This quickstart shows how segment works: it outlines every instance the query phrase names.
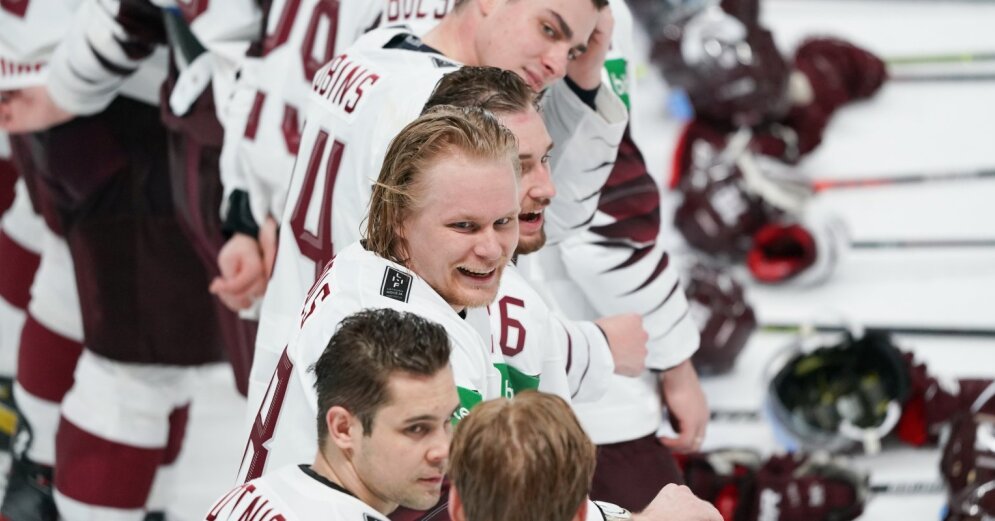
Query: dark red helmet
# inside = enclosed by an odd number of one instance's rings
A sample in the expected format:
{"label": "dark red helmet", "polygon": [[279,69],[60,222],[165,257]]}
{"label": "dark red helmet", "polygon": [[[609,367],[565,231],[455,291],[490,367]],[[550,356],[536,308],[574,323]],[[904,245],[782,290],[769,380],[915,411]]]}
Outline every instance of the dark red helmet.
{"label": "dark red helmet", "polygon": [[759,195],[749,189],[738,164],[739,153],[728,151],[727,135],[699,121],[688,126],[678,145],[675,161],[675,186],[684,196],[674,215],[674,225],[690,245],[708,254],[735,259],[741,259],[750,250],[753,235],[765,225],[773,221],[779,212]]}
{"label": "dark red helmet", "polygon": [[692,357],[692,362],[700,374],[719,374],[731,371],[736,359],[757,326],[757,320],[753,309],[746,300],[742,286],[729,274],[717,268],[697,263],[689,272],[686,292],[692,315],[698,326],[701,336],[700,346]]}
{"label": "dark red helmet", "polygon": [[653,34],[652,60],[659,66],[669,84],[686,92],[698,116],[738,125],[752,126],[768,119],[777,119],[788,110],[790,102],[787,95],[789,68],[777,48],[769,31],[749,20],[756,15],[748,9],[735,13],[744,19],[732,15],[717,5],[712,5],[673,18]]}

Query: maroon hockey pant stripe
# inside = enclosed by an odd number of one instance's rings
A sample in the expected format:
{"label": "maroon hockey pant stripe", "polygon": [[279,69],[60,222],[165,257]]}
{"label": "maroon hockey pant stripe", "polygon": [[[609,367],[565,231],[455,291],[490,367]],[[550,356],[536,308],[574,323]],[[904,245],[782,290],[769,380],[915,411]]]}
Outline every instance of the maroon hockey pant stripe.
{"label": "maroon hockey pant stripe", "polygon": [[0,230],[0,296],[14,307],[21,309],[26,309],[30,298],[30,288],[40,262],[40,255],[26,249]]}
{"label": "maroon hockey pant stripe", "polygon": [[81,429],[64,417],[60,421],[56,442],[58,462],[54,479],[56,488],[64,495],[85,504],[125,509],[135,509],[144,508],[157,470],[160,465],[173,463],[179,454],[189,414],[189,405],[174,410],[170,417],[169,426],[170,430],[166,447],[149,449],[130,446],[103,439]]}
{"label": "maroon hockey pant stripe", "polygon": [[17,373],[17,381],[30,395],[59,404],[73,384],[75,367],[82,352],[82,344],[62,336],[48,329],[40,323],[29,312],[23,327],[20,340]]}
{"label": "maroon hockey pant stripe", "polygon": [[182,448],[189,417],[189,404],[173,410],[169,418],[169,433],[165,450],[164,459],[163,464],[168,465],[175,463],[179,455]]}

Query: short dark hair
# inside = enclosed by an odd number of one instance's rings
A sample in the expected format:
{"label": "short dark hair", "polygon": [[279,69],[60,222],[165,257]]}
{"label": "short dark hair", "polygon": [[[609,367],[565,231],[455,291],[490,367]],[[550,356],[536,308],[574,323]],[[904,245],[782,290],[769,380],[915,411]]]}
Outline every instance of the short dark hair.
{"label": "short dark hair", "polygon": [[449,105],[461,107],[478,107],[498,115],[522,112],[531,107],[539,110],[539,94],[532,90],[524,80],[513,72],[494,67],[466,66],[442,76],[422,110],[426,111],[438,105]]}
{"label": "short dark hair", "polygon": [[316,363],[311,368],[316,377],[315,387],[318,401],[318,442],[323,445],[328,434],[325,418],[328,410],[335,406],[341,406],[360,419],[366,435],[370,434],[374,417],[378,409],[389,401],[388,383],[391,373],[398,371],[420,376],[432,376],[448,365],[451,349],[447,334],[442,326],[414,314],[390,309],[365,309],[343,319]]}

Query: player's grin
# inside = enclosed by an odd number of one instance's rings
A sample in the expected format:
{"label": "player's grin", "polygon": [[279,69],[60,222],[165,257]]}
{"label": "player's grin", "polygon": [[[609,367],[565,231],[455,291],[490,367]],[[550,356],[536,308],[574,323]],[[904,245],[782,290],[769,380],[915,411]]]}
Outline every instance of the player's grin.
{"label": "player's grin", "polygon": [[531,235],[542,229],[544,218],[542,209],[534,212],[528,212],[519,214],[518,218],[519,222],[520,235]]}
{"label": "player's grin", "polygon": [[484,270],[485,271],[473,270],[463,267],[457,267],[457,271],[463,276],[471,279],[477,282],[489,282],[496,272],[496,269]]}

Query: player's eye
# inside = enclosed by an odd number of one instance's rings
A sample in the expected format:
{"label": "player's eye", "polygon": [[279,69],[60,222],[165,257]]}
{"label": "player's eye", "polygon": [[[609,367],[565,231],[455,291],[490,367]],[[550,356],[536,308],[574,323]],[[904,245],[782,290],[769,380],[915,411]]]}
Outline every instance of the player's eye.
{"label": "player's eye", "polygon": [[558,35],[557,31],[549,24],[543,23],[541,26],[543,32],[547,37],[555,39]]}
{"label": "player's eye", "polygon": [[426,425],[422,424],[416,424],[408,427],[405,430],[406,433],[415,436],[421,436],[428,433],[429,429]]}
{"label": "player's eye", "polygon": [[448,227],[461,231],[470,231],[475,228],[474,224],[470,222],[462,221],[464,222],[459,222],[451,223]]}
{"label": "player's eye", "polygon": [[540,161],[543,164],[548,164],[551,158],[551,154],[547,153],[548,154],[543,155]]}
{"label": "player's eye", "polygon": [[495,221],[495,225],[498,226],[504,226],[509,224],[516,218],[508,217],[504,217],[506,218],[499,219]]}
{"label": "player's eye", "polygon": [[573,61],[577,59],[579,56],[583,54],[583,52],[576,49],[572,49],[568,51],[568,56],[567,56],[569,61]]}

